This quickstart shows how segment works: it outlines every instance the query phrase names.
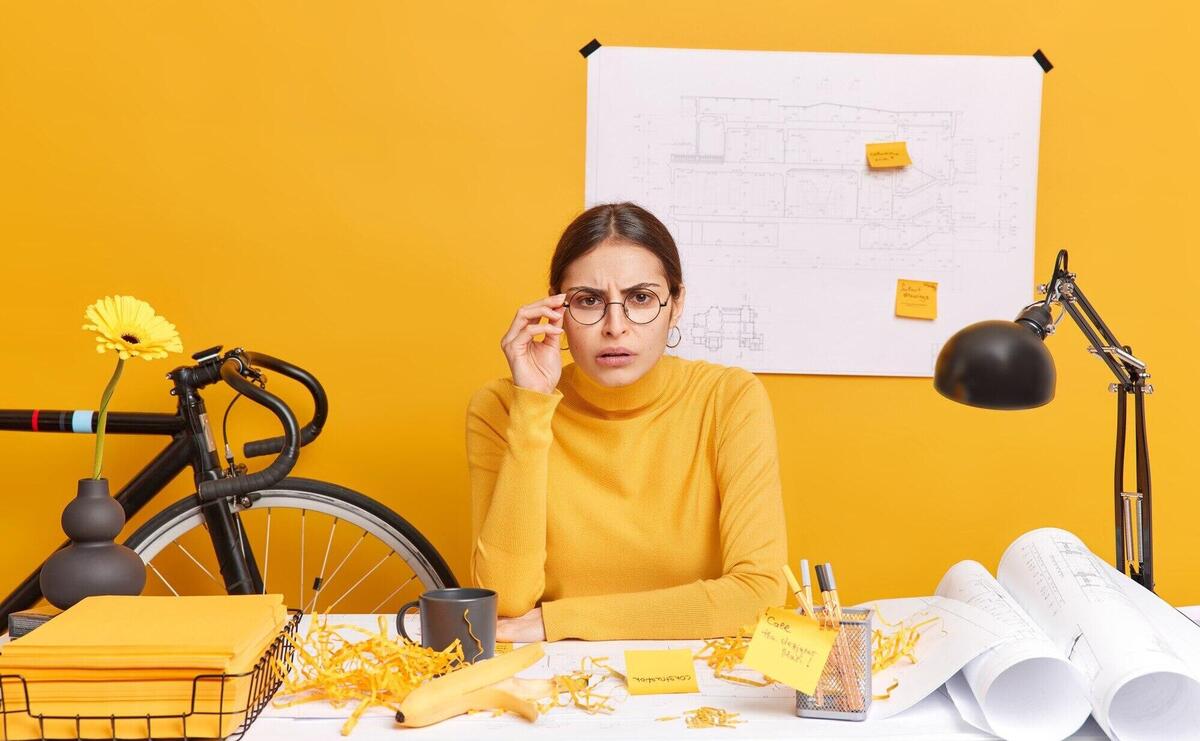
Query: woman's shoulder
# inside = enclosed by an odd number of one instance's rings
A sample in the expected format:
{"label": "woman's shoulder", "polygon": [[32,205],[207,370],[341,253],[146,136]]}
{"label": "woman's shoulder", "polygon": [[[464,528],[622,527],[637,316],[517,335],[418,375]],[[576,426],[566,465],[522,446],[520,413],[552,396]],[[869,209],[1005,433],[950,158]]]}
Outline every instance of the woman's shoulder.
{"label": "woman's shoulder", "polygon": [[762,424],[770,424],[774,416],[771,402],[765,386],[758,376],[745,368],[699,360],[681,360],[681,367],[686,372],[685,381],[690,389],[684,393],[693,394],[690,404],[706,407],[713,411],[710,419],[722,439],[741,430],[760,429]]}
{"label": "woman's shoulder", "polygon": [[688,388],[701,394],[714,396],[717,401],[732,401],[748,393],[753,393],[764,388],[761,380],[753,373],[739,366],[725,365],[700,359],[687,359],[676,356],[663,356],[678,364],[680,374]]}

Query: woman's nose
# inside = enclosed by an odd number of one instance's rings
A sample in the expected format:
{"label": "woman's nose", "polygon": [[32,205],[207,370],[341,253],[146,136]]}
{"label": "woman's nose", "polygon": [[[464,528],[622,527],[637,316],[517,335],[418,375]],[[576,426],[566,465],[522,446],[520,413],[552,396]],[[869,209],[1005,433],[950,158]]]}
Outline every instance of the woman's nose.
{"label": "woman's nose", "polygon": [[624,312],[624,307],[620,304],[614,303],[609,305],[603,321],[603,330],[606,335],[611,336],[618,336],[624,334],[628,328],[628,320]]}

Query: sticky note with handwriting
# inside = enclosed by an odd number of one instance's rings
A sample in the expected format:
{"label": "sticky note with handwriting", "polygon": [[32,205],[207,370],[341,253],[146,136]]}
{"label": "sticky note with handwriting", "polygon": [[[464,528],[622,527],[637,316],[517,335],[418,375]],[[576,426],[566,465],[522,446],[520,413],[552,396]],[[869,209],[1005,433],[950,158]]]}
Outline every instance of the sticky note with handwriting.
{"label": "sticky note with handwriting", "polygon": [[898,279],[895,306],[895,315],[899,317],[934,320],[937,316],[937,282]]}
{"label": "sticky note with handwriting", "polygon": [[627,687],[630,694],[638,695],[645,694],[693,693],[699,692],[695,672],[693,654],[690,649],[675,649],[671,650],[627,650],[625,654]]}
{"label": "sticky note with handwriting", "polygon": [[878,169],[903,167],[912,164],[911,159],[907,150],[906,142],[886,142],[882,143],[866,143],[866,154],[869,167]]}
{"label": "sticky note with handwriting", "polygon": [[838,631],[822,629],[817,621],[783,608],[769,608],[757,625],[743,662],[766,676],[784,683],[806,694],[812,694],[822,673]]}

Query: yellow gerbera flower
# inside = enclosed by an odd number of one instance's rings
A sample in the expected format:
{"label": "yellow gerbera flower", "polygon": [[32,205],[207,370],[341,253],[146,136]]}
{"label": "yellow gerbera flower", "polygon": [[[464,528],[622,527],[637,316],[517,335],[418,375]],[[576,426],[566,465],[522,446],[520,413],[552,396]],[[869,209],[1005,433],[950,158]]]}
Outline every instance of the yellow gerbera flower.
{"label": "yellow gerbera flower", "polygon": [[101,353],[111,349],[117,352],[122,361],[136,356],[148,360],[167,357],[168,352],[182,352],[182,343],[175,326],[157,314],[147,302],[128,296],[118,295],[114,297],[105,297],[86,309],[85,318],[91,323],[83,325],[83,329],[99,333],[97,351]]}

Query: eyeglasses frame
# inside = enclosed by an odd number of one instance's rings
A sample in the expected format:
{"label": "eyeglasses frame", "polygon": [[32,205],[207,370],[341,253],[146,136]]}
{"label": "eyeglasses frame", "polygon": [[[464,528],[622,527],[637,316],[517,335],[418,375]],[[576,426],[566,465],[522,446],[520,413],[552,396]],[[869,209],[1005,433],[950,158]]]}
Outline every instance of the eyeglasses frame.
{"label": "eyeglasses frame", "polygon": [[[608,302],[603,305],[603,310],[599,318],[595,322],[585,323],[576,318],[570,308],[571,298],[583,292],[595,293],[586,289],[579,289],[569,295],[562,306],[571,316],[574,321],[582,326],[593,326],[604,320],[610,305],[621,305],[627,320],[639,326],[646,326],[654,322],[661,314],[661,310],[667,306],[670,301],[670,295],[658,305],[659,310],[655,317],[646,322],[640,322],[633,320],[625,303],[628,297],[619,302]],[[635,290],[648,293],[658,298],[658,294],[649,288]]]}

